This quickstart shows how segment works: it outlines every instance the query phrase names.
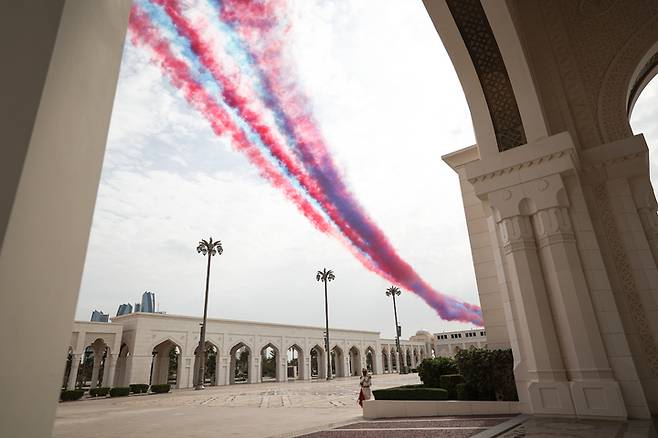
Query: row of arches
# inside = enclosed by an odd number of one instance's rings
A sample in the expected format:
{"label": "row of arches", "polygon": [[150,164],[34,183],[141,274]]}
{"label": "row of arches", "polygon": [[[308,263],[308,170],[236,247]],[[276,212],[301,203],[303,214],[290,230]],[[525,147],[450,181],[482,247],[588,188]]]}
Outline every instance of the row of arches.
{"label": "row of arches", "polygon": [[[288,380],[303,380],[307,378],[304,365],[305,359],[304,350],[296,344],[289,347],[283,357],[278,347],[271,343],[266,344],[258,352],[257,364],[253,364],[254,355],[251,347],[241,342],[232,347],[229,352],[228,384],[239,384],[253,382],[266,382]],[[153,347],[150,384],[169,383],[175,387],[179,386],[179,378],[181,363],[181,347],[173,341],[168,339]],[[335,377],[356,376],[361,373],[361,351],[353,345],[347,352],[348,361],[345,361],[345,354],[340,347],[336,346],[331,351],[331,375]],[[213,344],[207,341],[204,353],[205,367],[204,384],[210,386],[222,384],[218,379],[219,361],[219,349]],[[309,379],[319,379],[326,378],[326,361],[325,350],[317,344],[310,349]],[[372,373],[375,368],[375,355],[373,347],[367,347],[364,358],[366,368]],[[198,347],[195,351],[194,382],[198,380],[199,365],[197,357]],[[255,369],[258,373],[257,377],[252,375]]]}
{"label": "row of arches", "polygon": [[[264,345],[254,354],[252,347],[241,341],[231,348],[223,366],[228,366],[220,378],[220,348],[207,340],[202,358],[205,362],[203,381],[205,386],[293,380],[322,379],[327,378],[327,361],[325,349],[316,344],[307,352],[296,344],[291,345],[283,354],[276,345],[270,343]],[[70,347],[62,387],[91,388],[102,386],[124,386],[131,382],[129,367],[131,352],[127,344],[123,343],[118,354],[113,355],[108,345],[100,337],[85,348],[83,354],[74,354]],[[381,366],[376,361],[375,349],[369,345],[363,352],[355,345],[345,350],[339,346],[334,346],[330,352],[330,371],[332,377],[359,376],[363,366],[371,373],[386,373],[399,371],[399,364],[416,364],[426,356],[423,349],[406,349],[400,361],[392,348],[384,347],[381,352]],[[152,348],[148,373],[138,383],[161,384],[168,383],[176,388],[191,386],[192,382],[197,382],[200,370],[198,347],[194,350],[192,376],[186,375],[183,380],[183,348],[174,340],[167,338]],[[140,358],[140,364],[148,365],[148,358]],[[190,368],[189,358],[185,368]]]}

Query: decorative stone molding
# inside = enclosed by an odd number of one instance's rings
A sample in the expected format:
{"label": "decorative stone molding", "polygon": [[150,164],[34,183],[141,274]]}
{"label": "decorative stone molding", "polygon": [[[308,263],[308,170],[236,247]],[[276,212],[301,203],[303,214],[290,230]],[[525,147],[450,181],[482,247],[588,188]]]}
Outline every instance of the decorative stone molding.
{"label": "decorative stone molding", "polygon": [[606,186],[602,183],[593,187],[595,201],[600,214],[601,221],[610,247],[615,267],[619,277],[621,289],[626,305],[629,310],[633,323],[639,334],[640,342],[648,361],[649,368],[654,376],[658,378],[658,347],[652,333],[640,298],[638,293],[629,259],[621,239],[620,233],[613,215]]}
{"label": "decorative stone molding", "polygon": [[526,169],[559,158],[569,155],[575,158],[575,154],[569,151],[559,151],[544,156],[519,163],[499,169],[495,171],[491,172],[468,179],[468,181],[472,184],[485,181],[506,174],[523,169]]}
{"label": "decorative stone molding", "polygon": [[447,4],[463,40],[472,61],[482,88],[494,129],[499,151],[504,151],[525,144],[527,140],[517,102],[503,58],[480,0],[447,0]]}
{"label": "decorative stone molding", "polygon": [[658,13],[654,13],[654,16],[637,26],[636,31],[626,42],[623,47],[619,50],[606,71],[600,89],[597,105],[597,113],[599,126],[604,142],[609,142],[627,137],[632,135],[628,119],[629,95],[632,85],[633,76],[638,70],[639,64],[646,53],[658,39]]}

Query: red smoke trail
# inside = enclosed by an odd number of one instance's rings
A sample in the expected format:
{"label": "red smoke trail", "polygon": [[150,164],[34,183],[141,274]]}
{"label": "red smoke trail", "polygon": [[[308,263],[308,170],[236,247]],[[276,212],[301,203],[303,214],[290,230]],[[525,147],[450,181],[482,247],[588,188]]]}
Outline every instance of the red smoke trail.
{"label": "red smoke trail", "polygon": [[[348,242],[356,242],[360,241],[360,236],[352,230],[318,187],[317,183],[303,170],[303,165],[286,151],[286,147],[280,143],[277,137],[261,119],[261,115],[251,109],[249,105],[254,103],[254,97],[250,99],[240,93],[239,88],[227,74],[221,63],[217,62],[210,43],[202,38],[203,24],[197,23],[193,24],[185,16],[178,1],[172,0],[153,0],[160,5],[170,18],[178,33],[189,41],[191,50],[196,54],[202,65],[206,68],[221,87],[222,96],[226,103],[237,111],[238,115],[256,132],[275,158],[279,161],[289,175],[297,181],[312,198],[316,200],[327,214],[339,227],[349,241],[342,240],[346,245],[361,261],[366,267],[380,275],[386,275],[373,262],[358,251]],[[358,242],[360,246],[364,246],[365,242]]]}
{"label": "red smoke trail", "polygon": [[[304,164],[323,190],[324,194],[332,200],[330,204],[333,211],[338,210],[340,218],[336,220],[334,215],[330,215],[341,231],[359,235],[356,240],[346,233],[347,237],[364,253],[369,255],[379,269],[384,272],[386,277],[417,293],[435,309],[443,319],[469,322],[482,325],[481,310],[478,306],[461,302],[451,297],[440,294],[431,288],[398,254],[385,236],[363,210],[343,183],[342,179],[329,154],[323,138],[310,114],[308,101],[290,80],[289,69],[283,64],[282,33],[277,33],[273,38],[270,32],[277,28],[280,4],[273,2],[252,2],[236,0],[224,0],[221,5],[220,18],[232,26],[249,47],[257,61],[257,66],[263,73],[273,96],[283,109],[281,116],[288,120],[287,126],[295,139]],[[327,207],[327,202],[322,202],[323,207]]]}
{"label": "red smoke trail", "polygon": [[204,115],[209,122],[214,132],[219,136],[228,134],[237,148],[246,154],[250,161],[257,166],[263,177],[272,182],[274,186],[280,189],[319,230],[326,233],[333,230],[323,217],[316,212],[311,204],[300,195],[295,189],[267,160],[256,147],[251,144],[243,132],[231,121],[230,116],[212,99],[201,85],[195,81],[186,63],[178,58],[172,53],[169,43],[159,35],[158,29],[152,24],[147,14],[135,4],[131,11],[129,23],[133,44],[146,46],[152,50],[154,59],[168,75],[173,85],[184,93],[186,100],[195,108]]}

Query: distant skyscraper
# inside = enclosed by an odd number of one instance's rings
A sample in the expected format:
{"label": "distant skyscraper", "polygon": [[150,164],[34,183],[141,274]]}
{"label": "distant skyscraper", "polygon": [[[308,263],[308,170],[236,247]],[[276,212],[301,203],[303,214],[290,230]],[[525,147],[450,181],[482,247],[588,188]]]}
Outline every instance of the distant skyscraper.
{"label": "distant skyscraper", "polygon": [[132,313],[133,309],[133,307],[132,305],[128,303],[129,304],[121,304],[118,309],[117,312],[116,316]]}
{"label": "distant skyscraper", "polygon": [[109,315],[105,314],[101,311],[94,310],[92,313],[90,321],[95,322],[108,322],[109,320]]}
{"label": "distant skyscraper", "polygon": [[141,304],[139,303],[135,303],[134,310],[136,312],[141,312]]}
{"label": "distant skyscraper", "polygon": [[146,291],[142,296],[141,307],[141,312],[150,313],[155,313],[155,293],[150,292]]}

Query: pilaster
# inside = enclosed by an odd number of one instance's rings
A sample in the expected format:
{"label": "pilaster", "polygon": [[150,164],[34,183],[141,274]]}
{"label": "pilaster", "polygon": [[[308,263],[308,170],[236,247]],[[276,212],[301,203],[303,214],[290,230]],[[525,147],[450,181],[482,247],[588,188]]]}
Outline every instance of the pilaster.
{"label": "pilaster", "polygon": [[67,389],[75,389],[80,362],[80,355],[73,352],[71,362],[71,368],[69,374],[67,385]]}

